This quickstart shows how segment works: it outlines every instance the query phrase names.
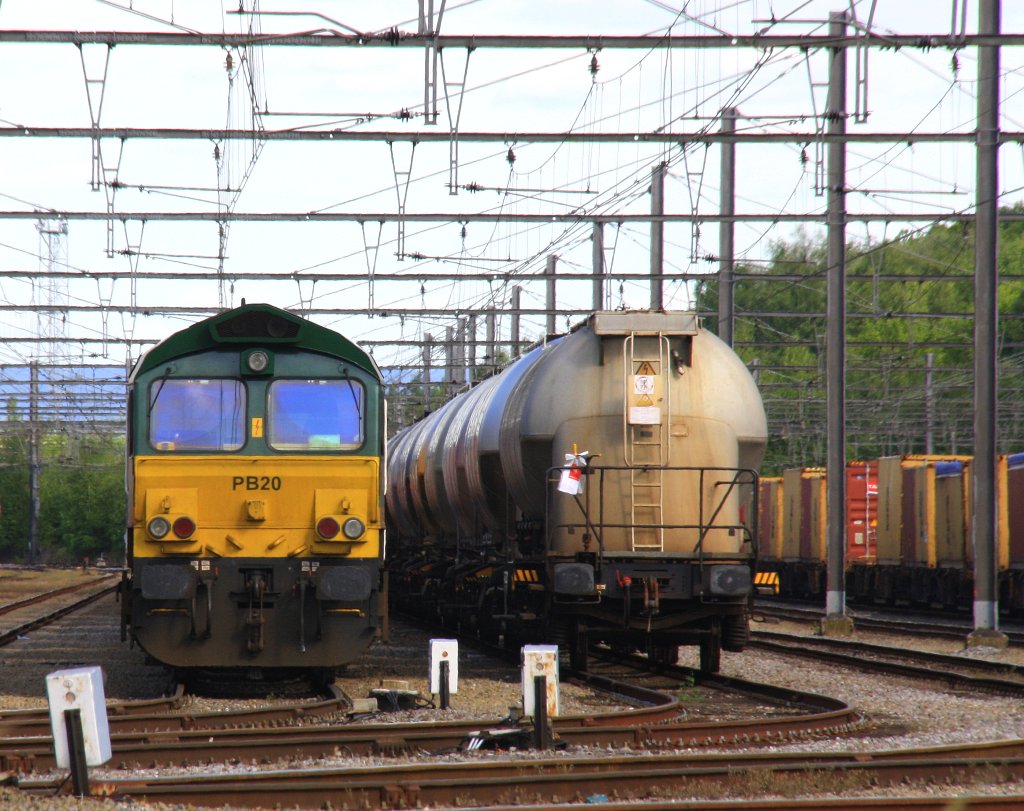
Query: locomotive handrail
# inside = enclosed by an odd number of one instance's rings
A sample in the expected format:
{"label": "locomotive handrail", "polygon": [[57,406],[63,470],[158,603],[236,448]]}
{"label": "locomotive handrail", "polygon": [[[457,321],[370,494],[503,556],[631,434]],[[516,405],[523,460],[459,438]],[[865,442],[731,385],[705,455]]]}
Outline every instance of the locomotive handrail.
{"label": "locomotive handrail", "polygon": [[[672,465],[668,466],[646,466],[640,469],[659,469],[665,471],[687,471],[699,473],[698,490],[703,494],[705,475],[713,473],[730,473],[733,477],[716,482],[716,486],[725,484],[728,490],[718,501],[708,520],[704,518],[704,497],[700,497],[697,523],[678,524],[660,522],[643,525],[663,530],[672,529],[697,529],[698,539],[693,549],[699,556],[699,562],[703,564],[705,557],[703,541],[712,529],[737,530],[745,536],[744,542],[749,540],[754,559],[758,554],[757,523],[759,492],[757,471],[747,468]],[[583,515],[583,524],[565,523],[555,524],[550,520],[553,490],[565,468],[562,464],[548,467],[546,478],[545,513],[544,551],[546,556],[551,552],[553,532],[557,529],[583,529],[592,533],[597,543],[598,566],[603,565],[604,547],[604,531],[610,529],[631,529],[637,525],[633,523],[609,523],[604,520],[604,481],[607,473],[637,470],[636,466],[591,464],[580,472],[589,477],[598,476],[597,523],[591,519],[591,487],[584,488],[584,500],[577,494],[571,495]],[[749,484],[752,488],[752,512],[749,526],[743,523],[716,524],[715,520],[723,508],[727,498],[740,484]]]}

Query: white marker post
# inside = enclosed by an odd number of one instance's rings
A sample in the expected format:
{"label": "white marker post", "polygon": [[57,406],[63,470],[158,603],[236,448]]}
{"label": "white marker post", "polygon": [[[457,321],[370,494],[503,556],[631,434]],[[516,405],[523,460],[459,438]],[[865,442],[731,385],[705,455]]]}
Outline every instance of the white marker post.
{"label": "white marker post", "polygon": [[99,766],[110,760],[112,756],[102,671],[99,665],[53,672],[46,677],[47,692],[56,760],[58,768],[71,768],[74,794],[81,797],[89,794],[87,766]]}
{"label": "white marker post", "polygon": [[430,658],[429,689],[431,694],[440,696],[441,709],[448,709],[450,694],[456,694],[458,682],[458,641],[451,639],[431,639],[429,643]]}
{"label": "white marker post", "polygon": [[524,715],[534,717],[535,742],[538,749],[546,749],[548,745],[548,718],[559,715],[559,670],[558,647],[551,645],[526,645],[521,648],[522,670],[522,692]]}

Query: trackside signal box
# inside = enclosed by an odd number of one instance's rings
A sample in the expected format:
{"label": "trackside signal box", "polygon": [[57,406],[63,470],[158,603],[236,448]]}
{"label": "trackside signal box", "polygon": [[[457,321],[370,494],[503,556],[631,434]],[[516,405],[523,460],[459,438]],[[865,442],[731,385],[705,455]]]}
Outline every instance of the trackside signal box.
{"label": "trackside signal box", "polygon": [[84,741],[86,764],[90,766],[99,766],[110,760],[112,753],[105,699],[102,670],[98,665],[88,667],[56,671],[47,675],[46,684],[55,752],[58,768],[70,768],[71,762],[64,712],[68,710],[79,710]]}
{"label": "trackside signal box", "polygon": [[522,668],[522,694],[524,716],[535,716],[535,676],[546,676],[546,705],[548,718],[559,715],[559,670],[558,647],[554,645],[526,645],[521,648]]}

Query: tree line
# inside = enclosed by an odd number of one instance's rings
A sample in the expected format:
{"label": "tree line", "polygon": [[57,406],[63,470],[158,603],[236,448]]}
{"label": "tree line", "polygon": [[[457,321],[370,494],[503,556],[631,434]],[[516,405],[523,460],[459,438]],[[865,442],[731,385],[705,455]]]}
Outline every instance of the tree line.
{"label": "tree line", "polygon": [[[971,223],[956,223],[903,232],[885,242],[852,242],[847,251],[846,397],[847,457],[854,460],[909,453],[971,454],[973,429],[974,234]],[[826,242],[801,234],[790,241],[774,243],[769,261],[763,266],[739,265],[734,290],[735,314],[734,345],[758,378],[768,415],[770,438],[765,472],[775,474],[787,467],[821,465],[825,458]],[[1001,452],[1024,451],[1024,294],[1024,222],[1004,221],[999,228],[998,433]],[[697,309],[706,314],[705,325],[717,330],[718,281],[711,277],[697,287]],[[1019,203],[1007,211],[1022,213]]]}
{"label": "tree line", "polygon": [[35,560],[29,561],[30,491],[30,433],[28,424],[8,420],[4,434],[0,439],[0,561],[23,563],[81,564],[86,557],[93,563],[102,556],[113,565],[120,565],[124,557],[125,492],[124,487],[124,437],[71,433],[67,431],[42,431],[39,439],[41,456],[39,488],[39,526]]}

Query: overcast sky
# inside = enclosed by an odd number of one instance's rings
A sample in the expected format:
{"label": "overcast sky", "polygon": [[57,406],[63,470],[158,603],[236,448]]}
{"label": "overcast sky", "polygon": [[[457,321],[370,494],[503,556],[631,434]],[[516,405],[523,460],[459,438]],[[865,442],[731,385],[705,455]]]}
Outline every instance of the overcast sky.
{"label": "overcast sky", "polygon": [[[509,143],[458,143],[457,184],[478,184],[485,191],[449,193],[452,156],[448,143],[314,142],[216,143],[199,140],[103,140],[100,180],[124,185],[93,190],[94,164],[90,139],[0,138],[0,210],[214,212],[227,204],[236,212],[395,212],[407,177],[406,212],[599,213],[644,213],[650,209],[650,168],[667,160],[666,212],[714,214],[719,208],[719,148],[610,144],[598,146],[519,142],[514,132],[695,132],[718,129],[720,108],[738,106],[740,130],[813,134],[824,100],[828,54],[791,49],[621,50],[473,50],[449,49],[443,55],[452,111],[440,91],[440,117],[433,127],[423,119],[424,52],[417,48],[255,48],[230,54],[219,47],[87,46],[0,43],[0,127],[249,128],[448,132],[456,114],[459,132],[508,132]],[[508,279],[443,283],[422,278],[440,270],[534,275],[555,252],[561,269],[587,271],[591,265],[590,226],[468,223],[406,223],[405,250],[438,259],[397,258],[397,224],[369,222],[232,224],[222,259],[217,224],[71,221],[58,258],[83,277],[56,286],[27,278],[0,278],[0,304],[23,306],[55,300],[77,305],[216,307],[263,300],[285,307],[354,308],[406,309],[424,306],[468,310],[509,306]],[[444,34],[778,34],[825,33],[829,11],[849,10],[849,3],[794,0],[692,0],[688,3],[633,0],[614,3],[478,0],[449,3],[440,28]],[[238,0],[0,0],[0,29],[241,32],[416,32],[416,2],[259,2],[260,16],[237,15]],[[871,52],[867,62],[867,121],[847,125],[850,132],[969,132],[974,127],[976,50],[904,48]],[[851,143],[847,162],[850,212],[930,215],[972,210],[975,179],[973,147]],[[737,147],[737,213],[822,214],[826,200],[815,186],[815,145],[796,143]],[[0,317],[5,337],[60,334],[70,338],[159,338],[199,317],[72,313],[57,321],[5,310]],[[880,0],[853,4],[858,21],[879,32],[946,35],[959,30],[962,1]],[[649,226],[606,227],[607,306],[644,307],[650,299],[646,283],[614,281],[614,274],[648,269]],[[678,224],[666,228],[666,273],[717,270],[718,226]],[[316,317],[357,340],[440,336],[454,318]],[[0,220],[0,270],[40,270],[41,239],[34,220]],[[1021,48],[1002,51],[1002,129],[1023,131]],[[736,226],[736,251],[740,260],[763,261],[776,240],[792,239],[797,227],[763,222]],[[1002,147],[1000,187],[1005,205],[1021,200],[1024,176],[1021,146]],[[359,273],[368,269],[412,278],[403,284],[313,281],[316,272]],[[64,347],[60,361],[96,354],[94,361],[123,363],[126,347],[115,343]],[[849,226],[850,240],[882,239],[925,222]],[[590,309],[590,283],[559,286],[559,306]],[[0,348],[0,363],[23,363],[50,348],[11,343]],[[683,310],[691,304],[688,284],[666,282],[665,306]],[[1003,31],[1024,32],[1024,3],[1005,3]],[[383,365],[413,361],[413,349],[379,347],[374,354]],[[305,281],[270,282],[234,278],[233,274],[298,272]],[[187,283],[146,277],[178,270],[206,273],[209,279]],[[544,285],[527,284],[522,305],[543,307]],[[849,110],[855,110],[856,54],[849,53]],[[88,272],[136,272],[136,281],[93,279]],[[533,338],[543,330],[542,319],[525,319],[523,334]],[[977,1],[966,8],[966,33],[977,30]],[[803,228],[813,238],[824,232],[813,223]]]}

